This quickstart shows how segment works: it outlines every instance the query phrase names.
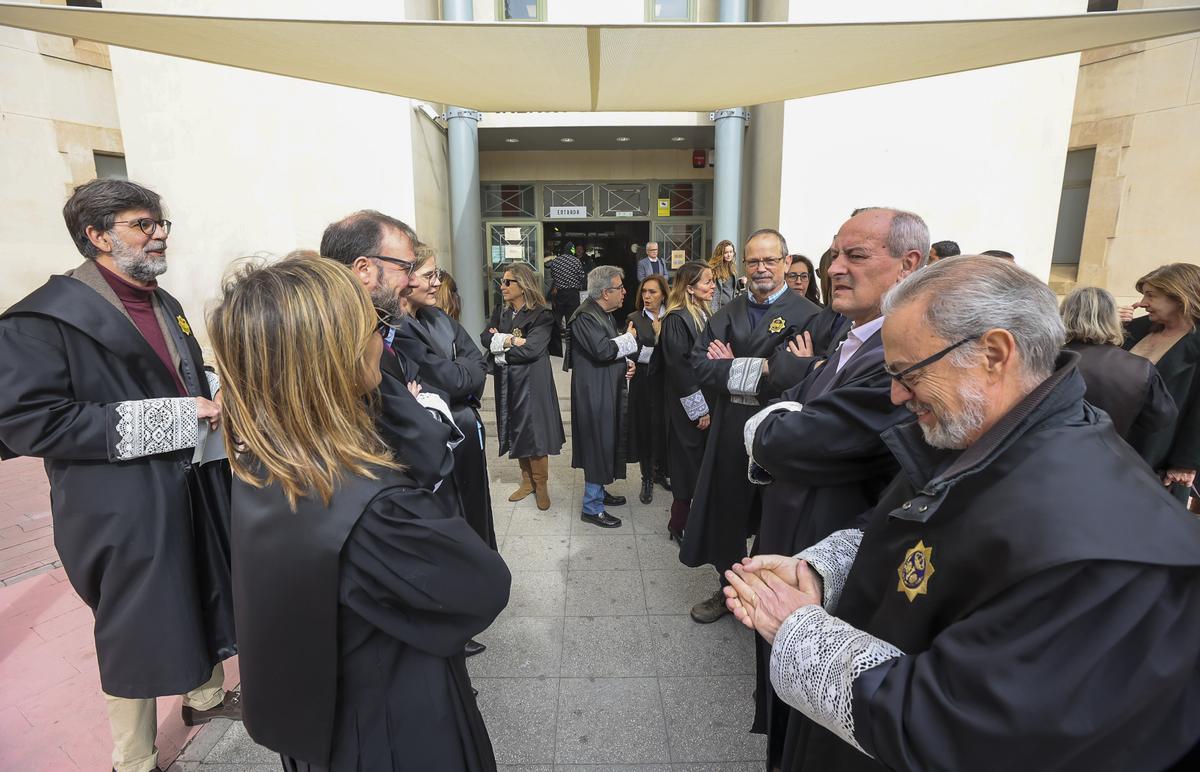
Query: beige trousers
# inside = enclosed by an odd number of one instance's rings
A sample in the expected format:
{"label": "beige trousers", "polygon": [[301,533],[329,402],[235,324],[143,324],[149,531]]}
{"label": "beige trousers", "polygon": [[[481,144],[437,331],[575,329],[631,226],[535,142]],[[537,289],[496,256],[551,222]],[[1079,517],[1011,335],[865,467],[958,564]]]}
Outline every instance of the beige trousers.
{"label": "beige trousers", "polygon": [[[121,698],[105,694],[107,709],[114,748],[112,756],[113,768],[119,772],[149,772],[157,767],[158,753],[155,743],[157,728],[156,700],[152,698],[142,699]],[[197,710],[207,710],[215,707],[223,701],[225,692],[223,688],[224,672],[222,663],[218,663],[213,669],[210,679],[200,686],[188,692],[183,698],[185,704]]]}

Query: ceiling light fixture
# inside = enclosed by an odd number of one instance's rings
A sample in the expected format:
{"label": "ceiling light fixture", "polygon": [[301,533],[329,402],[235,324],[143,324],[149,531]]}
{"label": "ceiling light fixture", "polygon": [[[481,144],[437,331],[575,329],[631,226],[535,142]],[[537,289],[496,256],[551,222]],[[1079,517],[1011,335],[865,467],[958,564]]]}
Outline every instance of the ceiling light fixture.
{"label": "ceiling light fixture", "polygon": [[680,136],[673,136],[675,137],[671,137],[671,141],[674,142],[684,142],[686,139],[686,137]]}
{"label": "ceiling light fixture", "polygon": [[616,136],[616,141],[621,142],[626,142],[630,141],[630,137],[626,136],[618,136],[617,138]]}
{"label": "ceiling light fixture", "polygon": [[574,138],[570,137],[562,137],[561,139],[560,137],[560,142],[565,143],[571,143],[575,141]]}
{"label": "ceiling light fixture", "polygon": [[505,143],[515,144],[520,142],[519,138],[513,137],[509,137],[505,139]]}

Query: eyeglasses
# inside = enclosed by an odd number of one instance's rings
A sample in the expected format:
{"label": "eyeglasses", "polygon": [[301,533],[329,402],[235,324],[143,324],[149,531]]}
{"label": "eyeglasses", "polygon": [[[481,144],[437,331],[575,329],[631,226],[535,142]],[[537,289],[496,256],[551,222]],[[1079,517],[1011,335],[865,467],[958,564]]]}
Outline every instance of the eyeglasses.
{"label": "eyeglasses", "polygon": [[903,387],[910,390],[916,385],[914,381],[908,380],[909,376],[915,372],[928,367],[942,359],[954,350],[967,343],[976,340],[978,336],[974,336],[963,339],[944,348],[936,353],[901,371],[897,372],[889,365],[884,365],[884,370],[889,376]]}
{"label": "eyeglasses", "polygon": [[790,272],[785,274],[785,279],[789,281],[796,281],[809,278],[809,272]]}
{"label": "eyeglasses", "polygon": [[445,271],[439,269],[435,269],[427,274],[422,274],[419,278],[430,281],[441,281],[444,277]]}
{"label": "eyeglasses", "polygon": [[508,287],[514,284],[518,284],[517,279],[508,279],[502,278],[499,280],[499,284],[504,287]]}
{"label": "eyeglasses", "polygon": [[603,292],[616,291],[624,291],[625,287],[623,285],[619,285],[615,287],[604,288]]}
{"label": "eyeglasses", "polygon": [[381,255],[363,255],[365,257],[390,263],[397,266],[401,272],[407,273],[411,273],[414,266],[413,262],[387,256]]}
{"label": "eyeglasses", "polygon": [[153,236],[157,228],[161,227],[165,235],[169,235],[172,225],[172,221],[164,219],[156,220],[151,218],[139,218],[134,220],[122,221],[114,221],[114,224],[125,224],[136,227],[142,231],[146,236]]}
{"label": "eyeglasses", "polygon": [[747,260],[745,261],[745,265],[750,268],[756,270],[762,267],[773,269],[779,265],[784,259],[780,257],[771,257],[771,258]]}

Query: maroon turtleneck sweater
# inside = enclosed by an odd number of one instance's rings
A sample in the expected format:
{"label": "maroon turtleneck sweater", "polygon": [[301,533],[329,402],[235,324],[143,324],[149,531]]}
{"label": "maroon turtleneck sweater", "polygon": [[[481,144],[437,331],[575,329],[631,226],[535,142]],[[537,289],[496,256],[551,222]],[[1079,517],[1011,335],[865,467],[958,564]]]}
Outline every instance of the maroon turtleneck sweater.
{"label": "maroon turtleneck sweater", "polygon": [[189,396],[187,391],[172,360],[171,354],[154,310],[152,299],[157,283],[152,281],[148,287],[142,287],[131,283],[96,262],[96,266],[107,283],[113,290],[139,331],[157,355],[173,378],[180,396]]}

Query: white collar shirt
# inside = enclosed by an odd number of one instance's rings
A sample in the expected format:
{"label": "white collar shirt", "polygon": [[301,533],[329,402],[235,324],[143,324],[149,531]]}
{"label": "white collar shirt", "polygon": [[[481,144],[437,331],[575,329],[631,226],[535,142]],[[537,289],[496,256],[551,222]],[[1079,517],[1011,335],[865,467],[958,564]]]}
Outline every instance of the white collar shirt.
{"label": "white collar shirt", "polygon": [[838,350],[838,360],[835,372],[839,372],[852,357],[874,334],[880,330],[884,321],[884,317],[880,316],[862,325],[853,325]]}

